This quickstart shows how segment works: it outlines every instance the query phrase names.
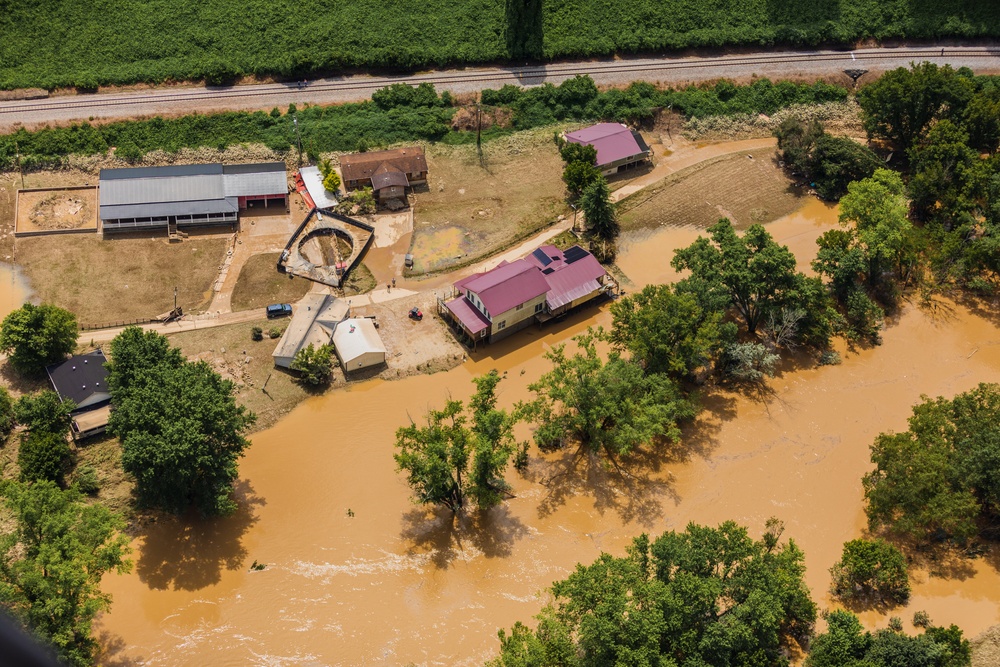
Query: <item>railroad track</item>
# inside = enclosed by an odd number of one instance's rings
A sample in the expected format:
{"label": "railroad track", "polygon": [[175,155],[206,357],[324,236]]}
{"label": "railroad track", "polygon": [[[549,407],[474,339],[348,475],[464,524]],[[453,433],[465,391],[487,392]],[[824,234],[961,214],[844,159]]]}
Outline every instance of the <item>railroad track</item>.
{"label": "railroad track", "polygon": [[396,83],[446,85],[477,83],[519,83],[523,85],[533,85],[549,80],[584,75],[646,73],[689,70],[694,72],[709,68],[799,64],[840,61],[857,67],[866,63],[948,57],[975,58],[997,58],[1000,66],[1000,47],[948,48],[942,49],[888,49],[803,53],[786,53],[676,60],[626,60],[590,63],[560,63],[499,69],[464,70],[397,76],[357,76],[340,80],[320,79],[307,82],[303,85],[295,83],[253,84],[231,87],[197,87],[174,92],[159,91],[148,93],[78,95],[12,103],[0,103],[0,115],[74,109],[82,109],[133,105],[217,101],[294,94],[314,94],[332,92],[370,92]]}

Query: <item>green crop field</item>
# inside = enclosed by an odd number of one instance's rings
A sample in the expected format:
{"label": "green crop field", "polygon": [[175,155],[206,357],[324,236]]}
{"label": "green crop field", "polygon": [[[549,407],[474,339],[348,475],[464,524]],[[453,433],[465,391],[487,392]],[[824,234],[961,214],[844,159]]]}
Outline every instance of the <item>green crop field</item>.
{"label": "green crop field", "polygon": [[223,82],[245,75],[295,77],[354,68],[418,68],[448,64],[661,51],[688,47],[798,45],[851,42],[863,38],[898,38],[979,37],[1000,35],[1000,2],[993,0],[582,0],[359,0],[39,0],[32,2],[0,0],[0,88],[77,86],[86,90],[104,84],[196,79]]}

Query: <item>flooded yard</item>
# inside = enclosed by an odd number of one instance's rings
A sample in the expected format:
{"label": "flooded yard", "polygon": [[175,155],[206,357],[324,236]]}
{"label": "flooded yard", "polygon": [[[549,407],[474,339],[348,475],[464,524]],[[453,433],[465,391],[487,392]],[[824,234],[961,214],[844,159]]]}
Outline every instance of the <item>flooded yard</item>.
{"label": "flooded yard", "polygon": [[[392,459],[395,430],[451,397],[469,396],[473,377],[494,368],[507,372],[499,400],[508,406],[528,396],[527,386],[549,368],[542,353],[594,324],[610,325],[608,309],[584,311],[554,327],[527,330],[482,351],[452,371],[389,382],[374,380],[307,401],[268,431],[257,434],[241,466],[240,513],[225,520],[199,523],[164,521],[146,526],[135,544],[133,574],[107,577],[104,589],[114,596],[113,610],[98,626],[108,650],[106,663],[134,660],[153,665],[313,665],[479,664],[498,650],[497,629],[528,620],[545,604],[544,588],[604,551],[620,554],[635,534],[683,528],[689,521],[712,524],[734,518],[759,536],[768,517],[777,515],[806,554],[807,582],[821,607],[828,606],[829,567],[839,558],[842,544],[864,530],[861,477],[870,467],[868,446],[880,431],[904,429],[911,407],[923,394],[951,396],[983,382],[1000,382],[1000,348],[997,323],[944,300],[931,309],[908,304],[885,332],[882,347],[852,352],[841,347],[842,365],[817,367],[803,360],[788,360],[765,401],[716,390],[705,397],[706,411],[684,434],[685,453],[651,455],[630,479],[583,464],[563,475],[568,462],[557,455],[533,457],[526,475],[508,473],[516,497],[488,513],[458,520],[414,506]],[[916,609],[926,610],[937,625],[959,624],[970,637],[1000,621],[1000,574],[989,556],[945,579],[918,572],[910,605],[892,612],[908,620]],[[671,251],[697,237],[697,228],[664,228],[624,240],[619,264],[635,286],[672,280]],[[804,268],[815,249],[815,237],[836,224],[836,210],[812,201],[798,212],[768,225],[778,241],[790,245]],[[868,613],[864,622],[884,627],[888,618]],[[252,561],[268,564],[264,571],[249,572]]]}

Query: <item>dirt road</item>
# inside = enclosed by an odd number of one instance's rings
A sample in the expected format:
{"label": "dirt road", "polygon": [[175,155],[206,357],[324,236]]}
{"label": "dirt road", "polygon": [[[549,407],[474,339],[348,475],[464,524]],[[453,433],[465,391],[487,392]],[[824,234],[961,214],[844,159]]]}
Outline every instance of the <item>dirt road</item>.
{"label": "dirt road", "polygon": [[711,57],[680,56],[568,62],[510,67],[450,69],[403,76],[361,75],[328,78],[305,82],[258,84],[226,87],[182,86],[114,93],[55,96],[47,99],[0,102],[0,131],[20,124],[31,126],[47,123],[91,119],[106,119],[225,110],[256,110],[296,103],[333,104],[368,98],[375,89],[399,82],[415,85],[426,81],[454,93],[468,93],[509,84],[529,86],[560,82],[582,73],[591,76],[598,85],[622,85],[639,80],[677,84],[724,78],[748,78],[752,76],[810,78],[840,75],[845,83],[850,83],[843,70],[855,69],[879,72],[923,60],[956,67],[967,66],[978,72],[1000,70],[1000,48],[976,46],[943,48],[925,46],[834,51],[782,51]]}

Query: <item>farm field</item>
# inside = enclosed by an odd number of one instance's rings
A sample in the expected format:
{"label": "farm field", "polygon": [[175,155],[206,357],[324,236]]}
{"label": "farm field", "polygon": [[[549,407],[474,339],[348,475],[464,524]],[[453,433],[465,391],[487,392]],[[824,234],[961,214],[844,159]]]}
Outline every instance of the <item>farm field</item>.
{"label": "farm field", "polygon": [[970,0],[960,3],[913,2],[909,0],[847,0],[804,3],[770,0],[736,0],[726,3],[638,0],[609,3],[596,0],[550,0],[524,18],[514,18],[513,3],[464,0],[459,2],[402,0],[392,3],[329,1],[208,0],[194,4],[173,0],[127,0],[113,4],[46,0],[35,3],[7,3],[0,19],[0,89],[29,87],[94,89],[99,85],[205,79],[220,84],[244,77],[298,77],[354,69],[416,69],[451,64],[598,56],[704,47],[794,45],[850,43],[863,39],[922,39],[991,37],[1000,34],[1000,7],[988,0]]}

